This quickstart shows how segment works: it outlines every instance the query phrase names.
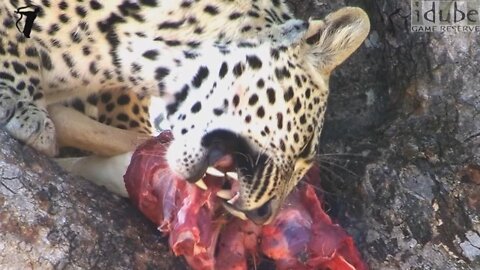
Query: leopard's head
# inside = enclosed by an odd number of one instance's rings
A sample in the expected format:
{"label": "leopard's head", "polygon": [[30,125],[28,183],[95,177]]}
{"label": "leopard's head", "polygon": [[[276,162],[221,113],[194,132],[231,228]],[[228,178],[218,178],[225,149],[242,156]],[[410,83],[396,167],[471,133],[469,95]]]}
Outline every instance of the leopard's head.
{"label": "leopard's head", "polygon": [[175,112],[170,115],[174,139],[167,153],[167,159],[172,169],[184,179],[195,182],[203,177],[209,166],[215,166],[221,173],[227,172],[225,179],[234,179],[223,195],[226,199],[224,204],[227,210],[240,217],[248,218],[259,224],[267,223],[273,219],[285,199],[314,162],[327,102],[330,73],[360,46],[368,34],[370,26],[366,13],[362,9],[347,7],[330,14],[323,20],[312,20],[308,21],[290,20],[281,25],[275,26],[260,34],[257,40],[214,45],[199,64],[191,67],[193,76],[178,93],[183,99],[181,104],[177,103]]}

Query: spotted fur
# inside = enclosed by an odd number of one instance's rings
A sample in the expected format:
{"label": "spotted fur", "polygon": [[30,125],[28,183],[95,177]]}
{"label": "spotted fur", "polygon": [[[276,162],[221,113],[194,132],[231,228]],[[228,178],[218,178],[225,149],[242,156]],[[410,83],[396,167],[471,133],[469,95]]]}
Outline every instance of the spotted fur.
{"label": "spotted fur", "polygon": [[122,129],[134,131],[145,134],[156,134],[156,131],[151,123],[155,121],[151,119],[149,110],[151,98],[147,95],[141,95],[133,91],[125,89],[111,89],[109,90],[101,90],[97,93],[93,93],[86,97],[78,97],[70,99],[63,103],[65,106],[70,107],[80,112],[101,123]]}
{"label": "spotted fur", "polygon": [[[46,111],[46,105],[64,102],[93,116],[101,122],[122,128],[132,128],[142,132],[152,132],[145,107],[151,97],[160,97],[165,104],[165,114],[175,139],[166,154],[170,167],[187,180],[194,181],[200,177],[215,153],[229,150],[234,153],[241,187],[239,198],[232,207],[233,211],[240,211],[261,224],[272,218],[285,198],[312,164],[322,126],[328,92],[328,79],[331,71],[357,49],[368,33],[369,23],[365,13],[357,8],[345,8],[329,15],[325,20],[303,21],[294,19],[284,2],[276,0],[181,0],[95,1],[34,0],[30,1],[6,0],[0,6],[0,121],[11,135],[50,155],[55,153],[55,129]],[[15,30],[16,15],[12,12],[27,3],[41,7],[29,40]],[[86,104],[95,109],[88,113]]]}

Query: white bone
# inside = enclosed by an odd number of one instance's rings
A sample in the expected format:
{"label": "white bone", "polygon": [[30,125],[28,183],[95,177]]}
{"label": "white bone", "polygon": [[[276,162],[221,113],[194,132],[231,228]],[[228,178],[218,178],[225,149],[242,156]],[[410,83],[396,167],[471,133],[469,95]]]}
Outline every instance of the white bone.
{"label": "white bone", "polygon": [[71,172],[74,174],[82,176],[94,183],[101,186],[105,186],[109,190],[123,197],[129,197],[125,186],[123,176],[125,174],[130,162],[133,152],[129,152],[108,158],[96,156],[92,156],[77,158],[58,158],[54,160],[66,170]]}

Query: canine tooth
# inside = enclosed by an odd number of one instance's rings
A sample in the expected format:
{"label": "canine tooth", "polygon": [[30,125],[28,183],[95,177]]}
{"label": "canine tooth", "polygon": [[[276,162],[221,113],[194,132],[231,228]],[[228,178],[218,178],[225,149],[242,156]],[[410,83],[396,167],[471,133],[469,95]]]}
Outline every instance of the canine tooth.
{"label": "canine tooth", "polygon": [[223,199],[228,200],[232,199],[232,196],[230,190],[221,190],[216,193],[217,196]]}
{"label": "canine tooth", "polygon": [[204,179],[202,179],[198,180],[196,183],[195,181],[196,186],[197,186],[202,189],[205,190],[209,189],[208,188],[206,184],[203,180]]}
{"label": "canine tooth", "polygon": [[238,173],[234,172],[227,172],[226,175],[231,178],[238,181]]}
{"label": "canine tooth", "polygon": [[207,174],[218,177],[223,177],[224,175],[224,173],[215,168],[210,166],[210,167],[207,168]]}

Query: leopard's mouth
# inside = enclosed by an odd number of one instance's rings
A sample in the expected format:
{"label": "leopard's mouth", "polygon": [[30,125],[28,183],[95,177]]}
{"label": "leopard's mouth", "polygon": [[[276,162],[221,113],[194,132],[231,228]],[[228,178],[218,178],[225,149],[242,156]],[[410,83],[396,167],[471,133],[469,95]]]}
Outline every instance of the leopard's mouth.
{"label": "leopard's mouth", "polygon": [[209,166],[207,168],[202,178],[195,182],[196,186],[204,190],[208,190],[212,192],[223,201],[224,208],[233,215],[244,220],[248,218],[242,211],[238,210],[234,207],[235,202],[240,198],[240,185],[239,178],[233,155],[228,154],[219,158]]}
{"label": "leopard's mouth", "polygon": [[235,162],[235,158],[230,153],[219,158],[209,166],[206,169],[202,177],[194,183],[196,186],[203,190],[208,191],[217,196],[222,202],[223,208],[233,215],[243,220],[247,220],[248,219],[259,225],[262,225],[270,222],[274,217],[277,211],[278,201],[276,196],[272,197],[265,203],[254,209],[242,209],[242,195],[249,192],[241,189],[243,188],[241,184],[242,179],[238,172],[238,168]]}
{"label": "leopard's mouth", "polygon": [[[263,164],[269,159],[267,155],[256,152],[247,141],[245,138],[230,131],[222,130],[216,130],[209,133],[202,138],[201,144],[206,150],[205,155],[202,159],[201,163],[196,165],[197,170],[192,173],[186,180],[197,185],[200,189],[207,190],[222,200],[223,207],[233,215],[241,219],[247,219],[251,220],[257,224],[264,224],[269,222],[274,216],[279,204],[276,196],[274,196],[267,201],[260,204],[257,196],[254,200],[250,197],[258,193],[250,189],[256,186],[250,183],[260,183],[260,180],[254,177],[263,174],[258,172],[265,168]],[[266,190],[262,192],[268,194],[272,190]]]}

